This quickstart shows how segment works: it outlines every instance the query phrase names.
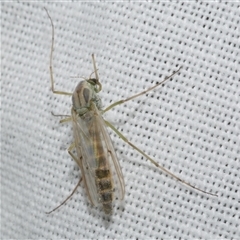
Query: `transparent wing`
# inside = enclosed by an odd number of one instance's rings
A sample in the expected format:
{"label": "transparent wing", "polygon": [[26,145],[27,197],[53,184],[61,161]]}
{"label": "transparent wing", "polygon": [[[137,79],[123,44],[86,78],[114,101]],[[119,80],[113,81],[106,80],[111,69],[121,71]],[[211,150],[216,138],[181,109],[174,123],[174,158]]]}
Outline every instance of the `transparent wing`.
{"label": "transparent wing", "polygon": [[72,111],[73,125],[73,129],[75,141],[75,145],[79,161],[79,166],[81,170],[82,176],[90,202],[94,205],[98,205],[98,195],[96,186],[95,181],[95,174],[94,170],[96,167],[93,145],[91,137],[89,133],[89,129],[94,121],[85,121],[83,120]]}
{"label": "transparent wing", "polygon": [[122,200],[124,198],[125,190],[125,185],[123,176],[122,171],[113,146],[112,141],[106,128],[105,122],[104,121],[101,115],[98,115],[97,118],[97,122],[101,123],[99,126],[102,137],[103,142],[106,144],[107,151],[109,162],[110,167],[113,175],[114,184],[115,188],[115,198]]}
{"label": "transparent wing", "polygon": [[99,197],[95,181],[96,177],[95,171],[98,167],[94,149],[96,146],[96,139],[98,139],[97,146],[101,145],[103,149],[104,159],[106,159],[106,165],[109,166],[114,186],[114,198],[124,199],[124,195],[125,187],[122,173],[121,168],[119,164],[109,135],[106,129],[104,121],[97,108],[95,111],[90,111],[85,114],[84,118],[76,115],[72,110],[73,126],[76,150],[78,155],[79,165],[81,169],[82,175],[86,188],[87,193],[90,200],[93,205],[99,205]]}

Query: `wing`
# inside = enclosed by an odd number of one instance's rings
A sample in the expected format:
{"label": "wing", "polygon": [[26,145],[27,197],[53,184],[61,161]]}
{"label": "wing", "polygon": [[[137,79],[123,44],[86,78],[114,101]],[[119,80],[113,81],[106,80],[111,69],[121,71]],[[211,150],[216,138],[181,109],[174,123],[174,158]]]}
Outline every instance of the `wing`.
{"label": "wing", "polygon": [[78,155],[79,161],[79,165],[81,169],[83,179],[85,184],[88,197],[92,204],[96,206],[100,204],[99,200],[99,196],[96,185],[96,176],[95,171],[98,167],[98,163],[96,159],[94,148],[96,139],[99,141],[97,144],[102,146],[104,157],[106,160],[106,165],[108,165],[112,174],[112,179],[114,186],[114,198],[124,199],[125,188],[122,171],[117,159],[110,137],[106,129],[104,121],[102,117],[97,109],[94,111],[90,111],[85,114],[84,117],[80,117],[72,110],[73,126],[74,134],[76,150]]}
{"label": "wing", "polygon": [[121,168],[114,149],[112,141],[106,128],[105,122],[104,121],[101,115],[99,115],[95,118],[97,118],[97,122],[101,123],[99,126],[100,131],[102,136],[102,139],[105,145],[106,145],[109,162],[110,167],[113,177],[114,184],[115,188],[115,199],[118,199],[123,200],[125,192],[125,186],[124,179]]}
{"label": "wing", "polygon": [[93,127],[93,121],[90,117],[89,120],[80,118],[72,109],[73,127],[74,137],[75,141],[75,145],[79,161],[79,166],[81,170],[82,176],[90,202],[94,205],[98,205],[98,195],[96,186],[95,181],[95,174],[94,170],[96,167],[94,152],[93,146],[92,139],[89,132],[89,129]]}

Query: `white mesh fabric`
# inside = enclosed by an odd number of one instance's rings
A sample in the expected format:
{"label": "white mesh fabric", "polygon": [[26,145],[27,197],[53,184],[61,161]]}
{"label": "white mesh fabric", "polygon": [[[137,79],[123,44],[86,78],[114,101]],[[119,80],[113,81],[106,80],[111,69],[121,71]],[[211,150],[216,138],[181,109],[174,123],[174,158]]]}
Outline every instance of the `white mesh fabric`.
{"label": "white mesh fabric", "polygon": [[[35,3],[2,3],[1,7],[2,53],[2,84],[1,175],[1,239],[56,239],[60,238],[79,239],[154,239],[158,238],[207,239],[238,239],[240,235],[239,224],[239,189],[240,185],[239,174],[239,134],[240,104],[239,61],[240,37],[239,24],[240,2],[211,2],[193,3],[189,2],[179,3],[98,3],[94,2],[84,3],[39,4]],[[111,218],[105,217],[102,211],[90,206],[84,187],[80,187],[69,202],[51,215],[44,214],[55,207],[69,195],[81,175],[80,170],[65,150],[72,141],[71,124],[58,124],[59,118],[51,116],[51,111],[57,114],[69,114],[71,105],[71,97],[53,95],[50,89],[49,58],[51,39],[51,25],[43,6],[48,9],[55,25],[54,73],[57,90],[72,91],[80,80],[71,76],[89,76],[93,70],[90,54],[95,54],[103,89],[101,94],[104,107],[122,98],[128,97],[145,89],[160,81],[182,66],[181,72],[165,85],[148,94],[125,104],[116,107],[106,115],[122,133],[159,163],[183,179],[202,189],[219,195],[214,197],[190,189],[163,173],[113,133],[111,134],[123,172],[126,184],[125,200],[119,207],[115,207]]]}

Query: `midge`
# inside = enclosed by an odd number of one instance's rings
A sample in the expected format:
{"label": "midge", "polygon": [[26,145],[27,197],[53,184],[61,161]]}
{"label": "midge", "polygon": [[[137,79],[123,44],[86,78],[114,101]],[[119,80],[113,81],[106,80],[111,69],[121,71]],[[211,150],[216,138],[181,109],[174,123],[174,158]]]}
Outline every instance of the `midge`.
{"label": "midge", "polygon": [[[53,69],[52,64],[54,44],[54,27],[53,22],[46,8],[45,9],[52,25],[52,41],[50,55],[50,69],[51,89],[54,94],[72,95],[72,104],[71,115],[59,122],[72,121],[73,125],[74,141],[67,150],[81,170],[82,176],[75,188],[65,201],[48,213],[53,212],[65,203],[74,193],[82,180],[84,182],[89,200],[95,206],[101,206],[106,214],[112,213],[112,204],[114,199],[124,199],[125,187],[123,175],[111,140],[106,128],[106,126],[111,128],[120,138],[140,153],[156,166],[169,175],[184,184],[192,188],[201,192],[216,196],[215,194],[209,193],[194,186],[184,181],[160,165],[132,143],[126,138],[111,124],[102,117],[102,114],[116,106],[122,104],[150,91],[168,80],[180,71],[181,67],[175,72],[161,82],[146,90],[128,98],[119,101],[112,104],[104,110],[101,109],[101,102],[98,94],[102,88],[98,75],[94,54],[92,57],[95,78],[90,77],[79,83],[73,93],[64,92],[55,90],[54,86]],[[72,149],[76,149],[77,157],[72,153]]]}

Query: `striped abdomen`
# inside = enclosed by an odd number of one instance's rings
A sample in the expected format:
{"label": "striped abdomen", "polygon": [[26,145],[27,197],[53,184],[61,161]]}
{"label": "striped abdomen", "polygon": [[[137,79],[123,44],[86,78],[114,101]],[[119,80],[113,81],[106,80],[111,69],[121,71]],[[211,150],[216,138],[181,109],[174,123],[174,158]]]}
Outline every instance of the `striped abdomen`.
{"label": "striped abdomen", "polygon": [[106,158],[108,157],[106,146],[103,146],[103,142],[101,140],[100,133],[95,134],[99,130],[97,126],[95,129],[94,140],[94,144],[95,160],[97,164],[97,169],[95,170],[95,174],[96,178],[95,181],[99,197],[99,202],[102,204],[104,212],[107,214],[110,214],[112,210],[113,192],[113,184],[112,177],[109,164]]}
{"label": "striped abdomen", "polygon": [[96,176],[96,184],[99,196],[100,199],[99,199],[102,204],[104,212],[107,214],[110,214],[112,210],[113,192],[113,186],[111,177],[111,173],[109,169],[106,169],[100,168],[95,170]]}

